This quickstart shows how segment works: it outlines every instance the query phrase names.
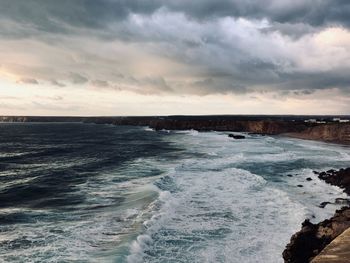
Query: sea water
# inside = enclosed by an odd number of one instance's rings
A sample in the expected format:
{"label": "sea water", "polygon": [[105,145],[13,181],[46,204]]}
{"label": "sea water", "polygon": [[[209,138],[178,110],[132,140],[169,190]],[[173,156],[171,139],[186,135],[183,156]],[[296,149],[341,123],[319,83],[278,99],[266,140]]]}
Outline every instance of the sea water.
{"label": "sea water", "polygon": [[293,233],[300,229],[301,223],[307,218],[314,222],[330,217],[341,204],[330,204],[323,208],[318,205],[323,202],[334,202],[338,198],[347,198],[342,191],[319,180],[313,172],[349,166],[350,149],[344,146],[279,137],[252,135],[245,134],[246,140],[236,140],[229,138],[225,132],[168,131],[156,131],[143,127],[119,126],[76,123],[1,123],[0,128],[0,262],[223,262],[283,262],[281,254]]}

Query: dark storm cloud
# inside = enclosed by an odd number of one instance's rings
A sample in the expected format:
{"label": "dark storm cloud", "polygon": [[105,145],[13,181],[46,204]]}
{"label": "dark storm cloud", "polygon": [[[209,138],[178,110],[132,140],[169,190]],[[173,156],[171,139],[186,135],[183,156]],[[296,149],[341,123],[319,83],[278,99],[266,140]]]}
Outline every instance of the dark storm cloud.
{"label": "dark storm cloud", "polygon": [[282,33],[280,34],[286,35],[293,38],[298,38],[308,34],[317,33],[320,29],[320,28],[309,25],[311,24],[297,23],[294,24],[290,23],[281,23],[275,22],[277,23],[273,23],[271,27],[264,29],[262,29],[262,31],[267,33],[276,31]]}
{"label": "dark storm cloud", "polygon": [[[49,51],[33,48],[30,52],[43,57],[43,64],[55,67],[53,71],[45,71],[33,68],[20,76],[31,76],[35,78],[20,80],[24,83],[36,84],[43,79],[58,87],[65,87],[64,83],[81,84],[89,83],[96,87],[120,87],[142,93],[187,93],[196,94],[225,93],[229,92],[242,93],[270,88],[283,91],[300,90],[299,94],[307,94],[306,90],[324,89],[336,87],[345,91],[349,89],[348,65],[338,65],[334,68],[320,69],[299,68],[303,57],[297,53],[303,50],[308,43],[294,47],[295,42],[305,36],[311,36],[330,26],[350,27],[350,0],[206,0],[40,0],[0,0],[0,39],[32,40],[41,41],[57,49]],[[184,66],[186,73],[174,71],[165,76],[161,73],[146,72],[141,75],[132,71],[137,67],[137,63],[127,65],[135,51],[158,58],[162,57]],[[117,48],[101,46],[114,41],[121,42],[129,47],[133,44],[134,49],[121,58]],[[62,56],[55,57],[56,51],[62,51]],[[119,76],[115,75],[118,70],[124,73]],[[306,51],[302,56],[309,56]]]}
{"label": "dark storm cloud", "polygon": [[263,1],[259,0],[248,0],[244,1],[238,0],[196,0],[192,1],[182,0],[172,1],[161,1],[160,5],[163,5],[172,10],[185,13],[191,17],[199,19],[205,19],[217,17],[223,17],[227,16],[260,19],[265,18],[273,22],[284,23],[302,23],[314,26],[321,26],[331,24],[337,24],[346,26],[350,26],[350,2],[346,0],[267,0]]}
{"label": "dark storm cloud", "polygon": [[[336,25],[350,26],[350,2],[346,0],[270,0],[263,1],[257,0],[248,0],[244,1],[238,0],[195,0],[191,1],[185,0],[150,0],[146,1],[140,0],[48,0],[0,0],[0,17],[10,19],[35,28],[37,30],[58,33],[68,32],[70,27],[76,27],[97,29],[107,27],[111,23],[123,20],[130,14],[151,14],[160,9],[165,8],[169,10],[186,14],[189,18],[204,20],[213,18],[229,16],[238,18],[241,17],[251,19],[261,19],[265,18],[272,22],[280,24],[288,23],[291,24],[304,24],[313,26]],[[21,33],[25,34],[25,30]],[[11,32],[14,34],[19,32]]]}
{"label": "dark storm cloud", "polygon": [[114,0],[52,0],[0,0],[0,17],[14,20],[27,26],[32,27],[39,31],[43,31],[55,33],[68,33],[70,27],[76,27],[98,29],[103,28],[111,22],[119,21],[127,17],[129,13],[153,13],[160,5],[153,0],[147,1],[138,0],[130,1],[125,0],[120,1]]}
{"label": "dark storm cloud", "polygon": [[280,75],[280,79],[279,88],[292,89],[298,89],[302,90],[306,88],[309,90],[323,89],[334,88],[338,88],[346,92],[350,92],[350,76],[346,70],[330,70],[327,72],[296,72],[287,74],[282,72]]}

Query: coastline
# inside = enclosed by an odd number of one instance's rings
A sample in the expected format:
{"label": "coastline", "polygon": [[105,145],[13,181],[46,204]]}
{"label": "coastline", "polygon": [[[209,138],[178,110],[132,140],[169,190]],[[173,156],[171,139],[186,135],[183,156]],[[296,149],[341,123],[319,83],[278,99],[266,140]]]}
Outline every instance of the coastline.
{"label": "coastline", "polygon": [[[286,263],[305,263],[310,262],[314,259],[333,241],[344,232],[350,228],[350,211],[349,200],[343,201],[347,202],[348,206],[345,206],[335,212],[334,216],[316,224],[311,223],[309,220],[305,220],[302,224],[302,228],[292,236],[289,245],[288,243],[283,253],[283,258]],[[342,169],[337,171],[331,170],[324,172],[318,172],[314,171],[314,173],[318,175],[318,178],[329,184],[342,188],[347,195],[350,196],[350,168]],[[346,259],[350,262],[350,258]]]}
{"label": "coastline", "polygon": [[126,125],[137,126],[147,126],[155,130],[182,130],[213,131],[244,132],[261,134],[278,135],[301,139],[314,140],[346,145],[350,145],[350,122],[345,123],[333,122],[331,116],[324,116],[320,119],[327,120],[319,123],[313,123],[307,122],[311,116],[271,116],[253,115],[249,116],[221,115],[214,115],[212,116],[151,116],[129,117],[74,117],[54,116],[50,117],[46,116],[0,116],[0,122],[77,122],[101,124]]}

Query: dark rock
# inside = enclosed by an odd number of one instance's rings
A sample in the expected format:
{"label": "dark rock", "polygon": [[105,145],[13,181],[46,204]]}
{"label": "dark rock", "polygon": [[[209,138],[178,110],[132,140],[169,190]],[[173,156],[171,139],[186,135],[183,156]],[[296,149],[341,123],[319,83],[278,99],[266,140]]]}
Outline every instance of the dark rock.
{"label": "dark rock", "polygon": [[332,185],[334,185],[343,188],[345,193],[350,194],[350,168],[346,168],[348,169],[340,169],[339,171],[331,170],[324,172],[319,173],[319,179],[323,180],[328,183]]}
{"label": "dark rock", "polygon": [[293,177],[293,175],[291,174],[286,175],[289,177]]}
{"label": "dark rock", "polygon": [[312,181],[312,178],[309,177],[305,179],[308,181]]}
{"label": "dark rock", "polygon": [[[286,263],[308,263],[325,247],[333,240],[350,226],[350,207],[345,207],[340,210],[336,211],[335,215],[330,219],[325,220],[318,224],[312,224],[307,220],[302,224],[302,228],[300,231],[293,235],[290,242],[283,253],[283,258]],[[346,193],[350,195],[350,168],[337,170],[336,171],[332,169],[325,172],[313,172],[318,175],[319,179],[323,180],[327,183],[343,188]],[[350,203],[349,199],[337,198],[335,201],[336,204],[348,204]],[[331,202],[322,202],[319,207],[323,208]]]}
{"label": "dark rock", "polygon": [[235,139],[245,139],[246,137],[242,135],[229,134],[228,137]]}
{"label": "dark rock", "polygon": [[335,204],[350,205],[350,200],[346,198],[336,198],[335,200]]}
{"label": "dark rock", "polygon": [[323,202],[318,206],[321,208],[325,208],[326,206],[327,205],[332,203],[330,202]]}
{"label": "dark rock", "polygon": [[342,208],[341,210],[337,210],[334,216],[330,219],[325,220],[318,224],[313,224],[308,221],[310,220],[305,220],[302,225],[302,229],[298,232],[292,236],[290,243],[286,247],[283,253],[284,263],[308,263],[325,247],[334,239],[350,226],[350,208]]}
{"label": "dark rock", "polygon": [[326,172],[322,172],[318,174],[320,175],[318,177],[323,180],[327,177],[327,173]]}
{"label": "dark rock", "polygon": [[300,184],[298,185],[296,186],[298,187],[302,187],[304,186]]}

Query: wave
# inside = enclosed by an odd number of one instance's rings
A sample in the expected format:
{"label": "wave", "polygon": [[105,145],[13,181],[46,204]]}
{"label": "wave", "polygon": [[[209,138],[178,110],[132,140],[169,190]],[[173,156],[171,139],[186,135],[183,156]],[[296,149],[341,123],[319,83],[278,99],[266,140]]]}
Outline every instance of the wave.
{"label": "wave", "polygon": [[[127,259],[128,262],[161,262],[162,258],[184,262],[202,262],[224,258],[228,261],[239,247],[241,251],[241,259],[235,255],[238,263],[245,258],[247,262],[251,262],[244,257],[243,247],[247,245],[243,237],[241,243],[233,245],[230,240],[235,240],[235,227],[242,228],[246,231],[252,231],[256,220],[271,220],[266,224],[276,223],[276,213],[284,206],[286,215],[283,220],[287,222],[300,220],[304,214],[296,215],[293,211],[295,204],[291,202],[286,194],[281,191],[267,187],[267,181],[259,176],[242,169],[229,168],[214,175],[207,170],[195,175],[189,171],[179,170],[171,176],[179,190],[173,192],[161,190],[156,204],[157,209],[151,219],[143,223],[145,229],[130,246],[130,254]],[[255,200],[260,200],[274,211],[266,213],[265,209],[256,209]],[[267,247],[260,247],[261,253]],[[224,248],[232,246],[230,250]]]}
{"label": "wave", "polygon": [[144,127],[143,130],[145,131],[152,132],[156,131],[152,128],[148,127]]}

